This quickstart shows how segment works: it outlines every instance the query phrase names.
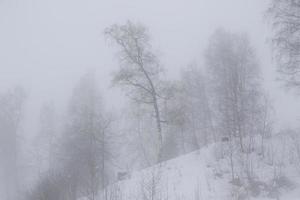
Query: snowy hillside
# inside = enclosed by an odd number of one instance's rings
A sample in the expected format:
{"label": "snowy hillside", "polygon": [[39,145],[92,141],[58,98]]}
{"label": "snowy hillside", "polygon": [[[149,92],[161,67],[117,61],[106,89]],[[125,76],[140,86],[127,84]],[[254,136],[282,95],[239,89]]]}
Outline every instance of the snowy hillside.
{"label": "snowy hillside", "polygon": [[106,195],[106,199],[115,200],[140,199],[151,200],[155,199],[164,200],[204,200],[249,199],[265,200],[269,199],[300,200],[300,191],[299,182],[300,184],[299,172],[297,172],[296,164],[293,160],[295,155],[291,154],[293,146],[290,140],[286,139],[280,136],[266,142],[266,156],[262,157],[259,153],[253,152],[250,156],[253,163],[252,170],[255,175],[252,181],[244,181],[243,176],[240,180],[231,181],[230,166],[228,159],[220,157],[219,152],[225,149],[219,149],[225,144],[219,143],[200,149],[201,150],[184,155],[155,166],[137,172],[133,172],[127,179],[111,185],[102,195]]}

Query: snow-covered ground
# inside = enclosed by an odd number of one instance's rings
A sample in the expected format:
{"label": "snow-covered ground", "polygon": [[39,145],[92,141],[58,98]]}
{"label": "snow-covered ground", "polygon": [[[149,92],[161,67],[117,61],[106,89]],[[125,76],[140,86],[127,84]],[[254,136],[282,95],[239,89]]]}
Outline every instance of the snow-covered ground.
{"label": "snow-covered ground", "polygon": [[[255,151],[247,156],[251,163],[251,172],[253,172],[253,179],[250,184],[249,181],[242,183],[232,183],[230,163],[228,158],[220,156],[218,152],[224,151],[221,143],[209,145],[198,151],[187,154],[146,169],[132,173],[128,178],[111,185],[100,195],[107,195],[106,198],[110,200],[207,200],[227,200],[242,199],[265,200],[270,199],[293,200],[300,200],[300,173],[297,169],[295,159],[292,142],[289,138],[285,140],[288,142],[282,141],[286,138],[279,136],[265,142],[265,157]],[[241,170],[236,166],[236,171]]]}

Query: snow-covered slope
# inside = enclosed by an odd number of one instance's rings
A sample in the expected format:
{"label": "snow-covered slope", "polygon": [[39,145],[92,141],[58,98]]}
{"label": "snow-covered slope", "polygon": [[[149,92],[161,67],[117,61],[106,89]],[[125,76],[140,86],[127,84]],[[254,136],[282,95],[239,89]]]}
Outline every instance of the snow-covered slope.
{"label": "snow-covered slope", "polygon": [[[165,162],[161,164],[133,173],[126,180],[120,181],[108,187],[107,190],[100,195],[106,195],[106,199],[113,200],[216,200],[247,199],[260,200],[275,199],[290,200],[300,200],[299,177],[300,173],[296,170],[294,162],[290,162],[290,158],[288,153],[291,149],[290,145],[283,147],[276,144],[276,139],[266,145],[266,154],[276,151],[280,151],[276,155],[280,153],[286,152],[288,156],[280,159],[282,163],[277,163],[278,159],[274,155],[271,165],[266,157],[262,158],[258,153],[253,152],[250,159],[253,163],[252,167],[255,175],[251,183],[242,183],[236,182],[232,183],[229,160],[225,158],[218,158],[217,154],[220,149],[221,144],[213,144],[198,151],[187,154]],[[272,150],[268,149],[272,146]]]}
{"label": "snow-covered slope", "polygon": [[229,184],[226,184],[226,179],[217,178],[214,173],[213,169],[207,165],[205,153],[208,153],[203,151],[201,152],[194,152],[168,161],[150,168],[132,174],[130,179],[119,182],[118,185],[122,193],[122,197],[126,199],[132,199],[132,195],[138,199],[143,196],[150,200],[153,195],[154,198],[163,200],[167,199],[172,200],[195,199],[223,199],[228,195],[227,193]]}

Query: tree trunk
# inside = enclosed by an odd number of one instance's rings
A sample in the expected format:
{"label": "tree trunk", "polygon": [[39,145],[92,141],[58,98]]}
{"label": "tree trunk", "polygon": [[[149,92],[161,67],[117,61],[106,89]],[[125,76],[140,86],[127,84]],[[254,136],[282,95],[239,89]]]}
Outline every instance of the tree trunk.
{"label": "tree trunk", "polygon": [[157,126],[159,145],[158,159],[158,163],[162,161],[162,154],[163,140],[162,133],[161,122],[159,110],[158,105],[156,94],[154,92],[153,96],[154,106],[156,122]]}

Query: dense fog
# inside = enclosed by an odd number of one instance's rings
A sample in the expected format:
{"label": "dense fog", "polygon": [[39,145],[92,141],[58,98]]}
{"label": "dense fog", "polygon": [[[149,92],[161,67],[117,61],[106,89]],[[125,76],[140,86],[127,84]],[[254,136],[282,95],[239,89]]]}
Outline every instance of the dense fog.
{"label": "dense fog", "polygon": [[300,135],[298,122],[300,111],[299,97],[300,41],[300,0],[230,0],[226,1],[210,0],[167,0],[163,1],[127,0],[98,1],[94,0],[0,0],[0,173],[0,199],[7,200],[104,200],[141,199],[145,200],[222,199],[297,199],[300,194]]}

